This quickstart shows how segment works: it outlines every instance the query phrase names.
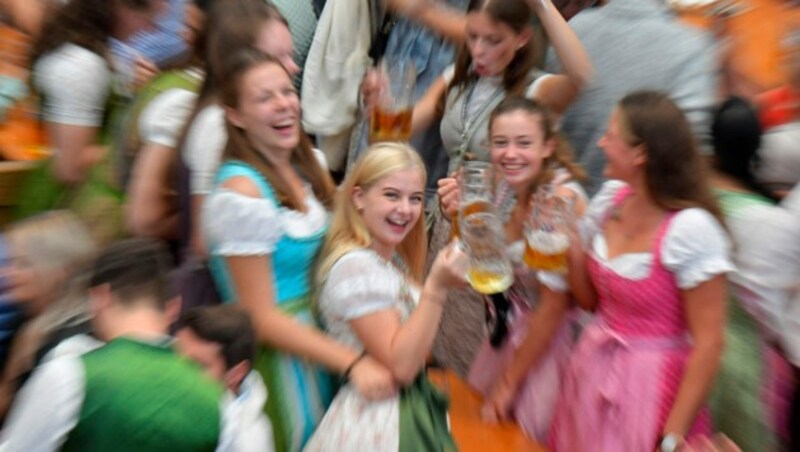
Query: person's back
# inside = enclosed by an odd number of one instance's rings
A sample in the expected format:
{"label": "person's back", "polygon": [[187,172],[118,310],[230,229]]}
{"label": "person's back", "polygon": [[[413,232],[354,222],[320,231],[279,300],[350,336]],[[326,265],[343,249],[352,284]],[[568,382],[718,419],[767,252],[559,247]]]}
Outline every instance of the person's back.
{"label": "person's back", "polygon": [[605,157],[596,144],[605,131],[609,116],[616,102],[629,92],[645,89],[657,89],[667,93],[688,116],[696,135],[706,137],[710,112],[716,91],[715,60],[711,38],[678,22],[666,5],[658,0],[611,0],[605,7],[587,9],[575,16],[570,22],[590,56],[595,69],[595,79],[582,90],[579,96],[562,118],[561,128],[573,146],[577,161],[589,172],[592,194],[601,186]]}
{"label": "person's back", "polygon": [[108,344],[82,355],[64,356],[48,362],[36,371],[16,399],[4,431],[0,450],[25,451],[184,451],[235,450],[228,426],[223,414],[226,401],[221,384],[204,374],[200,367],[176,354],[166,333],[171,319],[178,309],[177,303],[167,295],[168,254],[162,244],[148,239],[130,239],[110,245],[95,261],[89,280],[89,294],[94,314],[93,323],[94,333]]}
{"label": "person's back", "polygon": [[155,344],[119,337],[104,346],[79,358],[83,366],[85,378],[85,393],[77,425],[69,434],[62,451],[104,450],[135,451],[216,450],[220,429],[220,417],[219,402],[223,391],[220,384],[202,375],[198,366],[177,356],[170,346]]}

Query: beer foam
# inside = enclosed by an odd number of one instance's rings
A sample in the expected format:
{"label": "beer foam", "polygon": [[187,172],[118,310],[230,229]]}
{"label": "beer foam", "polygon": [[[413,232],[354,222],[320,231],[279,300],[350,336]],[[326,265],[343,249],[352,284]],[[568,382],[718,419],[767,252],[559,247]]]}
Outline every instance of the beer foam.
{"label": "beer foam", "polygon": [[569,239],[566,234],[558,232],[549,232],[537,230],[537,231],[528,232],[527,237],[528,246],[536,250],[545,254],[557,254],[565,251],[569,246]]}

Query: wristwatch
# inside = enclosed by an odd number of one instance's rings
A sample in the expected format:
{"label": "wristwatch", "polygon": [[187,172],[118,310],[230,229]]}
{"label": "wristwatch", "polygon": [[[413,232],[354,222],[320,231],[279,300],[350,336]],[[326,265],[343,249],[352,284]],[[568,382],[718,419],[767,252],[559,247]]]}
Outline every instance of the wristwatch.
{"label": "wristwatch", "polygon": [[659,450],[662,452],[677,452],[683,449],[685,442],[682,436],[673,433],[669,433],[662,436],[659,445]]}

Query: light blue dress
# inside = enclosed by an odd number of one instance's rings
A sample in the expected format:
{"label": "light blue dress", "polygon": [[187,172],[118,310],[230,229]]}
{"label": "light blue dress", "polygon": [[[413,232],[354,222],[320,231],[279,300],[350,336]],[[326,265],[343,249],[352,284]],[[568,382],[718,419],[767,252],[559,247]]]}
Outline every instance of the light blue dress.
{"label": "light blue dress", "polygon": [[[299,212],[281,206],[267,180],[252,166],[238,161],[228,161],[220,167],[216,182],[217,187],[206,201],[202,220],[204,232],[211,251],[210,268],[224,302],[236,302],[237,296],[225,257],[267,255],[272,263],[272,276],[276,294],[275,302],[282,311],[304,325],[317,327],[313,314],[310,295],[310,278],[314,263],[328,228],[328,213],[314,196],[310,186],[306,186],[308,213]],[[254,366],[260,373],[269,391],[269,395],[265,410],[274,427],[275,451],[299,451],[313,432],[332,399],[333,390],[330,377],[323,369],[295,356],[261,345]],[[232,177],[246,177],[255,182],[259,188],[262,198],[253,198],[218,187]]]}

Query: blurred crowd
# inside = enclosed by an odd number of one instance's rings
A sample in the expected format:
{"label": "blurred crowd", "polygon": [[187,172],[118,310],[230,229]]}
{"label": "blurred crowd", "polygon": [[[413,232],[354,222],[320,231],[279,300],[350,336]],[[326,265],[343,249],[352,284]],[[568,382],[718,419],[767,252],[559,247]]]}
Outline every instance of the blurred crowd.
{"label": "blurred crowd", "polygon": [[[0,0],[0,192],[0,222],[0,451],[108,450],[341,451],[454,451],[461,445],[449,428],[448,393],[427,378],[430,367],[456,375],[481,396],[484,426],[511,422],[528,438],[554,451],[800,451],[800,35],[790,24],[773,67],[781,82],[767,86],[750,75],[735,22],[763,7],[800,20],[797,2],[774,0],[634,0]],[[688,24],[685,15],[701,16],[706,28]]]}

